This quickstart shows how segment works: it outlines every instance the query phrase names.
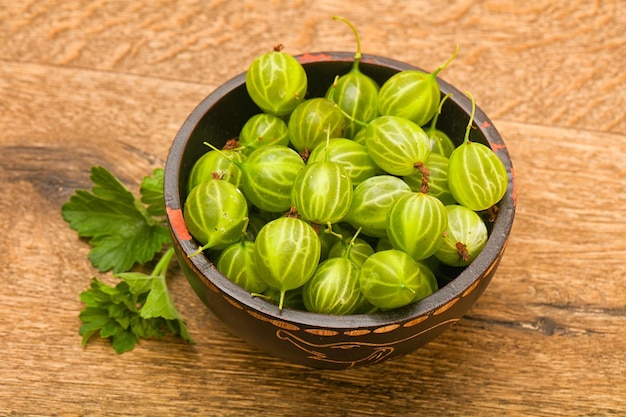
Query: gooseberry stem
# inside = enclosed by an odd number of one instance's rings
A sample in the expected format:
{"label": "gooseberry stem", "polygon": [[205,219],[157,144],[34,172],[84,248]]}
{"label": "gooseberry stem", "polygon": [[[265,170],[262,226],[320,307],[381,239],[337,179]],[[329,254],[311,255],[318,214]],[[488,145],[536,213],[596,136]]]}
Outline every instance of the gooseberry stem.
{"label": "gooseberry stem", "polygon": [[453,61],[457,56],[459,52],[459,46],[457,43],[456,48],[454,54],[445,62],[434,71],[431,73],[431,77],[434,78],[443,70],[449,65],[449,63]]}
{"label": "gooseberry stem", "polygon": [[419,170],[422,175],[421,182],[421,184],[419,192],[424,194],[428,194],[430,189],[429,183],[428,181],[430,176],[430,172],[423,163],[419,162],[415,164],[415,167]]}
{"label": "gooseberry stem", "polygon": [[469,97],[471,101],[472,107],[470,118],[467,126],[464,139],[464,143],[470,143],[469,136],[474,119],[475,113],[475,101],[473,96],[469,91],[465,91],[465,94]]}
{"label": "gooseberry stem", "polygon": [[333,16],[332,19],[341,21],[345,23],[350,27],[354,34],[356,39],[357,49],[355,55],[354,54],[353,70],[358,71],[359,69],[359,63],[362,56],[361,50],[361,46],[360,37],[354,25],[348,20],[342,17],[338,16]]}
{"label": "gooseberry stem", "polygon": [[349,259],[350,253],[353,247],[354,247],[355,241],[357,237],[360,233],[362,229],[362,227],[359,227],[348,243],[348,246],[344,255],[344,258]]}
{"label": "gooseberry stem", "polygon": [[437,125],[438,118],[442,111],[443,104],[447,99],[453,95],[452,93],[448,93],[440,101],[438,109],[433,118],[430,127],[429,131],[433,132],[436,128],[436,123]]}
{"label": "gooseberry stem", "polygon": [[342,108],[335,103],[335,107],[337,107],[343,115],[349,119],[352,122],[362,127],[362,128],[366,128],[368,125],[368,123],[362,121],[355,118],[342,109]]}

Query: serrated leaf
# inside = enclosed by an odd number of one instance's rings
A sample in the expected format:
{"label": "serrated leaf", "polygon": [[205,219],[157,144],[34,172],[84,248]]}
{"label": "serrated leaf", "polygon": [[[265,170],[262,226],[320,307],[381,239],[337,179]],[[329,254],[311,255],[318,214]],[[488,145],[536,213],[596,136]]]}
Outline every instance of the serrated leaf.
{"label": "serrated leaf", "polygon": [[63,219],[81,236],[91,238],[92,249],[89,254],[90,261],[101,272],[112,270],[117,273],[127,271],[136,263],[145,263],[152,259],[170,239],[168,230],[162,223],[151,216],[142,204],[113,174],[101,167],[93,167],[91,173],[93,185],[91,192],[79,189],[62,208]]}
{"label": "serrated leaf", "polygon": [[165,281],[164,277],[153,277],[151,286],[151,290],[146,301],[140,311],[141,316],[144,318],[148,318],[161,317],[170,320],[179,320],[181,318],[172,300]]}
{"label": "serrated leaf", "polygon": [[108,338],[113,337],[119,334],[125,330],[115,319],[109,318],[100,329],[100,336],[103,338]]}
{"label": "serrated leaf", "polygon": [[79,317],[83,323],[79,329],[79,335],[83,336],[82,341],[83,346],[85,346],[91,337],[98,333],[102,327],[109,319],[106,309],[94,307],[86,307],[79,315]]}
{"label": "serrated leaf", "polygon": [[118,278],[122,279],[127,286],[130,293],[137,297],[141,295],[149,292],[152,288],[152,282],[154,278],[150,276],[143,273],[133,272],[126,272],[114,275]]}
{"label": "serrated leaf", "polygon": [[94,266],[102,272],[111,270],[115,273],[128,271],[136,263],[143,264],[153,259],[155,254],[159,252],[164,244],[168,243],[170,238],[168,230],[163,225],[156,225],[150,226],[144,223],[128,224],[114,234],[100,235],[91,239],[92,249],[89,253],[88,257]]}
{"label": "serrated leaf", "polygon": [[112,337],[112,346],[117,354],[121,354],[132,350],[139,342],[139,338],[130,330],[125,330]]}
{"label": "serrated leaf", "polygon": [[162,168],[158,168],[153,171],[152,176],[146,176],[143,180],[140,189],[141,197],[142,195],[141,201],[147,205],[147,210],[149,214],[156,217],[165,216],[166,212],[164,200],[163,189],[164,171]]}

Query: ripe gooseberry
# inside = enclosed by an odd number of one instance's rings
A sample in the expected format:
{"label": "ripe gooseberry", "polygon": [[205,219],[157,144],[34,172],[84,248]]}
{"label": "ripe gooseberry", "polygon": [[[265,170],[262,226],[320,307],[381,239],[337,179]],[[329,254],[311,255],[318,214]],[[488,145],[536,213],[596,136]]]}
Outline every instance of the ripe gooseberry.
{"label": "ripe gooseberry", "polygon": [[233,161],[240,169],[242,173],[242,181],[241,185],[246,198],[251,203],[259,209],[270,212],[279,212],[288,210],[291,205],[291,191],[295,178],[305,165],[298,153],[289,147],[281,145],[270,145],[261,147],[255,150],[242,162]]}
{"label": "ripe gooseberry", "polygon": [[356,38],[357,48],[351,70],[347,73],[337,78],[336,80],[326,93],[326,97],[334,101],[343,111],[346,114],[344,136],[347,138],[353,138],[356,133],[362,129],[362,124],[354,121],[357,120],[366,124],[378,116],[378,108],[377,101],[379,86],[372,78],[362,73],[359,66],[362,55],[361,50],[360,38],[356,29],[352,23],[346,19],[338,16],[333,16],[333,20],[339,20],[347,24],[353,32]]}
{"label": "ripe gooseberry", "polygon": [[436,114],[440,99],[440,89],[437,80],[438,75],[457,55],[459,50],[458,45],[454,54],[446,62],[431,73],[415,70],[404,70],[393,75],[381,86],[378,97],[378,107],[380,114],[398,116],[408,119],[421,126],[425,125]]}
{"label": "ripe gooseberry", "polygon": [[478,214],[470,209],[459,205],[449,205],[445,207],[448,219],[448,226],[442,244],[434,254],[437,259],[445,264],[453,266],[465,266],[470,264],[482,250],[486,244],[488,237],[488,232],[484,222]]}
{"label": "ripe gooseberry", "polygon": [[278,45],[274,50],[259,56],[251,63],[246,73],[245,83],[248,94],[257,106],[264,112],[280,117],[289,115],[304,98],[307,91],[308,83],[306,72],[296,58],[282,51],[282,45]]}
{"label": "ripe gooseberry", "polygon": [[188,191],[192,190],[195,186],[205,181],[212,179],[217,179],[229,181],[238,188],[241,184],[241,180],[242,174],[240,170],[233,161],[241,162],[245,159],[245,155],[237,151],[231,150],[220,150],[222,151],[209,150],[198,159],[194,164],[189,175],[188,186]]}
{"label": "ripe gooseberry", "polygon": [[248,119],[242,128],[238,139],[240,148],[246,155],[259,147],[273,145],[279,145],[288,146],[289,142],[289,132],[286,123],[280,118],[268,113],[259,113]]}
{"label": "ripe gooseberry", "polygon": [[402,196],[396,200],[389,210],[387,218],[387,236],[393,247],[406,253],[416,260],[423,260],[434,254],[442,243],[447,226],[447,214],[444,205],[435,197],[423,192],[418,192]]}
{"label": "ripe gooseberry", "polygon": [[330,258],[320,263],[312,277],[303,286],[302,298],[306,309],[311,312],[339,315],[353,314],[356,309],[360,304],[362,296],[359,285],[360,267],[347,256]]}
{"label": "ripe gooseberry", "polygon": [[278,307],[282,310],[286,292],[297,288],[305,284],[310,279],[318,265],[320,258],[321,244],[315,229],[305,221],[294,217],[281,217],[267,223],[259,232],[255,241],[255,264],[262,279],[271,287],[280,292]]}
{"label": "ripe gooseberry", "polygon": [[451,194],[458,203],[475,211],[480,211],[488,209],[500,201],[506,192],[508,181],[507,171],[503,163],[491,148],[478,142],[469,141],[469,136],[475,113],[475,102],[471,93],[467,92],[472,102],[472,112],[467,126],[463,143],[456,148],[452,153],[449,160],[448,177],[448,183]]}
{"label": "ripe gooseberry", "polygon": [[416,261],[403,251],[392,249],[377,252],[369,257],[362,265],[359,280],[361,291],[366,299],[373,305],[385,310],[401,307],[426,296],[432,294],[432,282],[424,273],[425,265]]}
{"label": "ripe gooseberry", "polygon": [[215,264],[218,271],[235,283],[251,293],[262,293],[267,287],[267,283],[259,277],[254,260],[255,243],[245,239],[228,246],[220,253]]}
{"label": "ripe gooseberry", "polygon": [[413,174],[422,168],[430,153],[430,140],[421,127],[407,119],[396,116],[379,116],[367,125],[365,136],[366,147],[369,154],[376,164],[389,174],[401,176]]}
{"label": "ripe gooseberry", "polygon": [[232,184],[226,181],[213,179],[203,182],[192,189],[186,198],[183,211],[186,224],[190,233],[202,246],[194,255],[206,249],[224,249],[229,245],[240,240],[244,235],[248,217],[248,204],[242,193]]}
{"label": "ripe gooseberry", "polygon": [[401,179],[397,177],[389,175],[377,175],[367,179],[354,188],[354,193],[352,202],[349,210],[344,220],[356,228],[361,228],[362,232],[369,236],[381,238],[387,237],[386,226],[387,215],[390,208],[393,204],[400,196],[411,193],[411,189],[409,185]]}
{"label": "ripe gooseberry", "polygon": [[321,143],[316,146],[311,152],[306,163],[312,163],[321,161],[327,158],[331,161],[339,163],[346,171],[351,179],[353,186],[356,186],[364,180],[381,172],[381,170],[372,159],[364,145],[359,144],[353,140],[345,138],[334,138],[329,140],[327,144]]}
{"label": "ripe gooseberry", "polygon": [[343,136],[345,123],[343,115],[338,107],[329,99],[322,97],[315,97],[306,100],[299,104],[293,111],[289,118],[288,125],[291,145],[299,152],[306,156],[314,148],[319,144],[324,142],[327,138],[335,138]]}

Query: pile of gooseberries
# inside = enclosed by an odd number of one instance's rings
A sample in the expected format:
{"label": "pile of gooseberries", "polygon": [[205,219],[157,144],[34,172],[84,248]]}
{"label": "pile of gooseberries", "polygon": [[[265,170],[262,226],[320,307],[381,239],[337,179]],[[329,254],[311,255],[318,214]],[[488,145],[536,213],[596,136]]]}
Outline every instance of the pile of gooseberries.
{"label": "pile of gooseberries", "polygon": [[401,70],[380,85],[360,70],[361,50],[357,30],[346,19],[334,17],[348,24],[357,38],[357,51],[350,71],[335,78],[323,97],[308,97],[308,76],[299,61],[278,47],[258,57],[249,66],[245,82],[248,95],[260,110],[243,125],[238,136],[220,150],[206,142],[208,151],[197,160],[190,174],[184,216],[188,229],[201,246],[193,256],[205,251],[221,273],[253,295],[275,302],[280,310],[286,307],[333,315],[360,314],[403,307],[436,292],[440,285],[442,267],[463,268],[470,264],[485,246],[489,234],[485,212],[492,212],[507,190],[508,177],[503,163],[490,147],[469,140],[475,107],[471,93],[472,111],[463,142],[458,146],[435,125],[447,96],[442,97],[436,77],[454,58],[458,51],[432,74],[416,70]]}

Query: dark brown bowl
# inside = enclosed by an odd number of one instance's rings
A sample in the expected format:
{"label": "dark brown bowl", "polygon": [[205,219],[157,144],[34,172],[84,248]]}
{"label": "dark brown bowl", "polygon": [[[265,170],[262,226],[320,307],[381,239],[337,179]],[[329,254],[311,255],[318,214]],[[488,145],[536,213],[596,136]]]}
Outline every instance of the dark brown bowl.
{"label": "dark brown bowl", "polygon": [[[453,271],[451,281],[443,283],[437,292],[420,301],[398,309],[374,314],[341,316],[319,314],[285,308],[281,311],[273,304],[250,294],[217,271],[209,259],[204,254],[189,258],[200,247],[190,235],[183,218],[182,209],[187,192],[188,175],[194,163],[207,149],[204,140],[220,148],[229,139],[236,137],[247,119],[260,111],[246,93],[245,72],[226,82],[207,97],[192,111],[175,138],[166,162],[164,190],[168,219],[179,262],[189,282],[199,297],[234,334],[270,354],[291,362],[317,368],[341,369],[378,363],[413,352],[456,323],[473,305],[490,282],[502,258],[513,222],[516,202],[513,169],[505,144],[492,123],[480,108],[476,108],[475,121],[476,129],[471,130],[471,140],[488,144],[499,156],[506,166],[509,178],[508,191],[500,203],[495,221],[491,224],[489,241],[475,261],[463,270]],[[352,66],[353,52],[322,52],[297,56],[308,74],[310,96],[321,96],[337,75],[347,73]],[[463,140],[472,104],[465,94],[438,78],[442,94],[454,93],[444,104],[437,126],[459,144]],[[379,56],[363,55],[360,69],[381,84],[394,73],[407,69],[420,69],[411,65]]]}

